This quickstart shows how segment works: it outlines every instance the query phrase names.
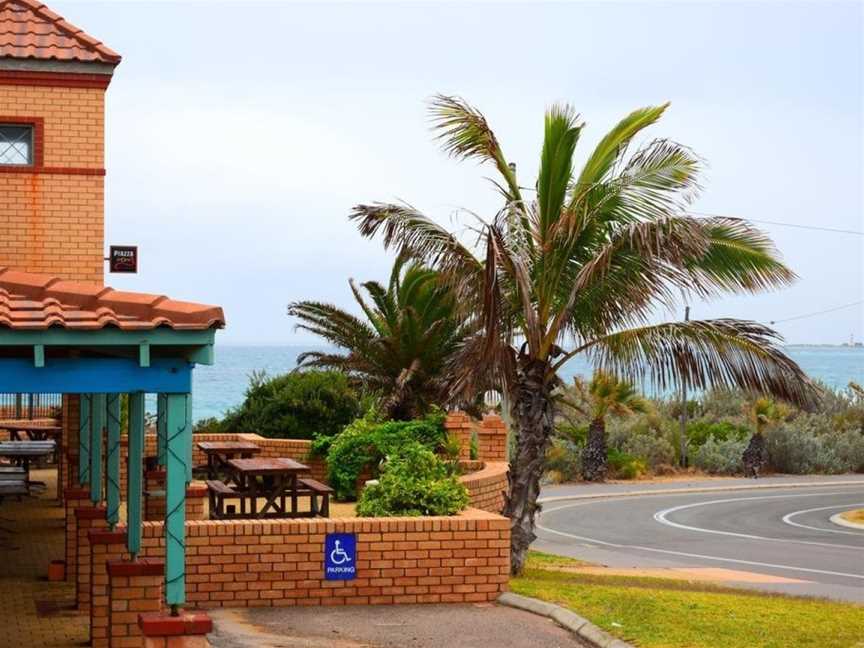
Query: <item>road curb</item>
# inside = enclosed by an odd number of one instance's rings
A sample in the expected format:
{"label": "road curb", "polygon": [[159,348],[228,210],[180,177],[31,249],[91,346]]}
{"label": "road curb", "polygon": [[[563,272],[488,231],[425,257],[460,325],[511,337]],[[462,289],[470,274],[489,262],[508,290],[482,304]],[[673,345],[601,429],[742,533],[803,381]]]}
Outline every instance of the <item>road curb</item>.
{"label": "road curb", "polygon": [[839,514],[832,515],[829,519],[830,522],[836,525],[859,530],[864,530],[864,524],[853,522],[842,518],[843,513],[837,513]]}
{"label": "road curb", "polygon": [[657,495],[667,495],[712,492],[762,490],[781,489],[834,487],[856,485],[864,485],[864,480],[852,480],[847,481],[817,482],[805,483],[801,482],[782,484],[769,484],[737,485],[685,488],[658,490],[646,490],[566,495],[540,498],[536,501],[542,504],[568,500],[597,499]]}
{"label": "road curb", "polygon": [[579,615],[563,607],[533,598],[520,595],[510,592],[500,594],[497,600],[500,604],[526,611],[552,619],[561,626],[577,635],[579,638],[597,648],[635,648],[633,645],[614,637]]}

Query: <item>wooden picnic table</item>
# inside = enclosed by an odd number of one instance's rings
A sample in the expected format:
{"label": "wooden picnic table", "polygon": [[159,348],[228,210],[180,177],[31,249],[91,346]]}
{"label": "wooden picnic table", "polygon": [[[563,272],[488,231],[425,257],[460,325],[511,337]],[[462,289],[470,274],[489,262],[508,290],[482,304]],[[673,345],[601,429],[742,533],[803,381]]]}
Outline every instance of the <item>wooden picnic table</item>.
{"label": "wooden picnic table", "polygon": [[253,442],[245,441],[203,441],[197,443],[197,447],[206,454],[207,460],[206,470],[208,479],[213,480],[218,479],[220,472],[229,473],[233,470],[227,462],[237,457],[244,458],[249,458],[261,452],[261,448]]}
{"label": "wooden picnic table", "polygon": [[[55,451],[53,454],[53,463],[59,463],[59,441],[63,431],[62,427],[58,425],[50,425],[40,424],[31,420],[25,421],[20,420],[0,423],[0,430],[6,430],[9,434],[10,440],[15,441],[46,441],[50,440],[55,442]],[[28,439],[21,439],[20,432],[23,432],[27,434]]]}
{"label": "wooden picnic table", "polygon": [[[253,518],[274,517],[296,517],[298,512],[298,478],[299,474],[311,472],[309,467],[289,458],[250,458],[246,459],[232,459],[227,462],[236,474],[238,489],[250,501],[249,516]],[[291,506],[290,512],[286,510],[286,496],[290,496]],[[258,510],[258,498],[265,498],[265,504]]]}
{"label": "wooden picnic table", "polygon": [[54,453],[56,449],[56,443],[52,440],[45,441],[14,441],[0,442],[0,457],[11,459],[15,462],[21,464],[25,471],[26,477],[26,483],[28,487],[35,485],[45,486],[44,482],[30,480],[30,463],[35,460]]}
{"label": "wooden picnic table", "polygon": [[49,425],[41,424],[31,421],[16,421],[14,422],[6,422],[0,423],[0,428],[9,432],[11,441],[23,441],[20,437],[20,432],[25,432],[31,441],[39,441],[52,440],[56,441],[56,437],[62,434],[63,427],[56,425]]}

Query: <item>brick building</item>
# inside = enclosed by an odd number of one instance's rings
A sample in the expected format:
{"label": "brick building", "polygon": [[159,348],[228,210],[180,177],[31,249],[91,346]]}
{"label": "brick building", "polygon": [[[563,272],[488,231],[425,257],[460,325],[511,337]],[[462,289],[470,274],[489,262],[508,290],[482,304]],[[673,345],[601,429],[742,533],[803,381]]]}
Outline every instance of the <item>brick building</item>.
{"label": "brick building", "polygon": [[102,285],[104,273],[104,150],[105,94],[121,56],[35,0],[0,0],[0,199],[0,266]]}

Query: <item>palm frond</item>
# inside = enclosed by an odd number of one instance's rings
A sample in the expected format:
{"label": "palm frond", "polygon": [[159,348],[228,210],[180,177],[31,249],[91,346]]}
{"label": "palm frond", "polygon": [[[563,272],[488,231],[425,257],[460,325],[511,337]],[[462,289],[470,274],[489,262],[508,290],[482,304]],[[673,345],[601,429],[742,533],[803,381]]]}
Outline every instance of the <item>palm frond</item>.
{"label": "palm frond", "polygon": [[726,217],[712,217],[703,220],[710,243],[706,253],[692,262],[689,269],[702,281],[708,281],[725,291],[732,292],[744,291],[754,293],[769,289],[774,289],[789,285],[797,279],[796,274],[781,262],[777,251],[768,236],[742,219]]}
{"label": "palm frond", "polygon": [[716,319],[661,324],[623,331],[600,338],[583,346],[581,350],[592,357],[597,366],[632,381],[648,380],[663,390],[683,384],[699,389],[716,388],[736,388],[751,392],[769,395],[803,407],[809,407],[816,400],[817,389],[796,363],[779,348],[780,337],[775,331],[756,322],[731,319]]}
{"label": "palm frond", "polygon": [[537,192],[539,208],[539,235],[541,243],[546,241],[546,235],[551,226],[560,219],[568,189],[571,183],[573,156],[582,127],[578,122],[578,116],[572,106],[566,105],[554,105],[546,114],[544,139],[537,185]]}
{"label": "palm frond", "polygon": [[482,114],[475,108],[459,97],[439,95],[430,100],[429,111],[437,139],[441,142],[443,150],[452,156],[463,159],[473,158],[485,162],[492,162],[500,173],[506,185],[505,195],[510,203],[521,203],[522,199],[515,173],[506,160],[496,136]]}

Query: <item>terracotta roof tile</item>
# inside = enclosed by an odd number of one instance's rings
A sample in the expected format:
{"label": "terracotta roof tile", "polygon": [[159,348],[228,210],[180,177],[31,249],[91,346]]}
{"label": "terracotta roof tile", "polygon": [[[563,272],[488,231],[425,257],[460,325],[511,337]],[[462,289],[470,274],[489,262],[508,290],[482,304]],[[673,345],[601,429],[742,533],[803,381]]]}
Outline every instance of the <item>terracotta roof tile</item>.
{"label": "terracotta roof tile", "polygon": [[33,0],[0,0],[0,57],[47,60],[95,62],[117,64],[121,59],[120,55],[49,9],[43,3]]}
{"label": "terracotta roof tile", "polygon": [[127,330],[148,330],[163,326],[178,330],[202,330],[225,327],[225,319],[221,307],[172,300],[162,295],[117,291],[111,288],[64,280],[49,276],[22,272],[0,267],[0,327],[18,330],[43,330],[54,326],[72,330],[94,330],[111,327]]}

